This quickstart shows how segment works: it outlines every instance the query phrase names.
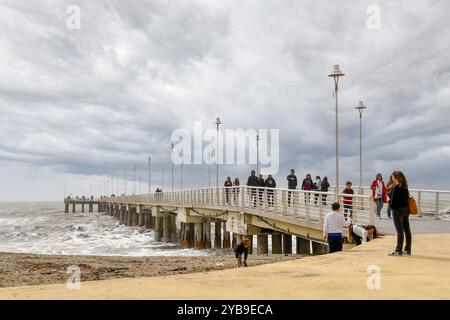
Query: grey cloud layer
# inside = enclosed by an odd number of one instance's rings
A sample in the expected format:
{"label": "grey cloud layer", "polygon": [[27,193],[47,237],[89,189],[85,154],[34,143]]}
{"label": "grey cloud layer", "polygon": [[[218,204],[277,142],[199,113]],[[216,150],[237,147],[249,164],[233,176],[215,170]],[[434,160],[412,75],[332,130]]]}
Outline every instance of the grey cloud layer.
{"label": "grey cloud layer", "polygon": [[[368,107],[364,123],[365,139],[366,179],[372,178],[374,172],[405,169],[416,186],[449,186],[450,152],[449,133],[450,65],[448,60],[450,25],[446,16],[450,6],[446,1],[381,1],[381,30],[366,29],[366,10],[372,1],[351,1],[331,3],[323,1],[167,1],[2,1],[0,5],[0,60],[0,134],[0,160],[21,162],[33,166],[53,168],[55,174],[108,175],[130,167],[137,162],[145,163],[146,154],[153,153],[155,171],[168,164],[168,146],[171,132],[178,127],[192,127],[194,120],[202,120],[205,126],[212,126],[215,116],[221,116],[227,128],[280,128],[281,162],[280,179],[290,167],[297,167],[302,174],[307,171],[333,177],[334,143],[334,116],[331,81],[327,77],[333,64],[340,63],[346,75],[341,84],[341,141],[343,177],[356,180],[358,160],[358,120],[354,107],[361,98]],[[73,31],[66,29],[66,9],[69,4],[78,4],[82,11],[82,29]],[[206,184],[204,167],[192,167],[186,175],[186,184]],[[236,167],[230,175],[245,176],[247,168]]]}

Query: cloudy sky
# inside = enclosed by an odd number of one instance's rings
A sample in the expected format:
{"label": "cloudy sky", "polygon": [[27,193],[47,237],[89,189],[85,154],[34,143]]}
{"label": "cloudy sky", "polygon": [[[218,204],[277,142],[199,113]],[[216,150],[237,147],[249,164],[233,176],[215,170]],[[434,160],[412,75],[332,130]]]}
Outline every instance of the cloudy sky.
{"label": "cloudy sky", "polygon": [[[221,116],[224,129],[280,129],[280,168],[276,176],[279,186],[285,186],[289,168],[294,166],[299,174],[328,175],[333,184],[335,151],[333,84],[327,76],[335,63],[346,73],[340,85],[341,180],[359,181],[359,119],[354,108],[360,99],[368,106],[364,118],[364,179],[367,184],[378,171],[388,175],[393,169],[401,169],[407,174],[413,187],[450,189],[450,42],[449,1],[340,1],[276,0],[224,1],[194,0],[102,1],[0,0],[0,200],[58,200],[66,193],[78,194],[99,193],[112,183],[122,194],[124,170],[130,180],[134,164],[137,168],[136,179],[142,179],[141,192],[147,191],[147,158],[151,153],[153,187],[161,186],[161,170],[165,169],[165,188],[170,185],[170,151],[171,133],[178,128],[192,128],[195,121],[201,121],[205,128],[213,128],[216,116]],[[185,165],[184,187],[208,186],[208,166]],[[68,5],[77,5],[81,11],[80,29],[67,28]],[[236,166],[221,167],[220,181],[228,175],[246,178],[250,166]],[[373,29],[372,12],[366,10],[373,4],[380,8],[380,29]],[[180,168],[175,166],[175,188],[179,187]],[[127,192],[131,192],[133,183],[127,182]]]}

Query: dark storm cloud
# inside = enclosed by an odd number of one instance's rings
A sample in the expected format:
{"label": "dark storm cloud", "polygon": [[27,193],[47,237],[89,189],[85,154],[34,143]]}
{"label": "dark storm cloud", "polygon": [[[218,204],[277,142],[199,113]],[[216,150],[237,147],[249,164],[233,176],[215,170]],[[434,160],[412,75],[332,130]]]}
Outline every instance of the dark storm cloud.
{"label": "dark storm cloud", "polygon": [[[381,30],[369,30],[366,26],[368,1],[327,2],[323,1],[132,1],[4,1],[0,1],[0,60],[0,159],[38,168],[51,168],[43,173],[107,176],[130,170],[137,163],[139,174],[145,176],[146,156],[152,155],[155,176],[164,168],[169,171],[169,144],[172,131],[181,127],[191,128],[194,121],[202,121],[205,128],[212,127],[216,116],[222,117],[225,128],[280,128],[280,168],[278,177],[283,185],[288,168],[296,167],[301,175],[308,172],[334,177],[334,112],[332,96],[333,85],[327,75],[338,62],[347,75],[341,81],[340,104],[340,124],[341,168],[344,179],[358,179],[359,123],[355,107],[360,99],[368,106],[364,116],[364,139],[365,179],[372,179],[374,172],[404,168],[415,185],[448,187],[450,164],[449,122],[450,116],[450,65],[448,60],[450,25],[446,16],[450,6],[446,1],[378,1],[381,12]],[[206,185],[208,177],[206,166],[190,166],[185,169],[185,185]],[[70,3],[80,6],[82,15],[81,31],[66,29],[67,7]],[[223,167],[220,179],[228,175],[245,177],[250,166]]]}

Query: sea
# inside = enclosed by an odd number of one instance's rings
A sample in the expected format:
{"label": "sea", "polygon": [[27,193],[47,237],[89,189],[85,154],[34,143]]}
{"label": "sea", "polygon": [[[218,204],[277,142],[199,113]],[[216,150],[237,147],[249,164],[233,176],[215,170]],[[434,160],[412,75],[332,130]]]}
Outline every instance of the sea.
{"label": "sea", "polygon": [[138,227],[130,227],[122,225],[112,217],[103,213],[64,213],[64,204],[60,202],[0,202],[0,252],[63,255],[127,256],[192,256],[207,255],[208,251],[197,251],[189,249],[181,250],[178,244],[170,244],[153,241],[153,231]]}

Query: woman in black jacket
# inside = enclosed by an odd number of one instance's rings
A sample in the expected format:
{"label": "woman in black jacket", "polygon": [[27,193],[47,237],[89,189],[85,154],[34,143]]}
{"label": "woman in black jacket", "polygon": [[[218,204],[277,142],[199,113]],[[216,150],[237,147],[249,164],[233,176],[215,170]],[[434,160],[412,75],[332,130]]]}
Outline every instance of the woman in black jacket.
{"label": "woman in black jacket", "polygon": [[[396,171],[392,173],[393,178],[392,178],[394,185],[389,205],[392,211],[393,219],[397,234],[397,245],[395,251],[390,254],[392,256],[411,255],[411,246],[412,238],[409,221],[409,210],[408,201],[410,197],[407,181],[405,176],[401,171]],[[403,242],[406,237],[406,243],[403,251]]]}

